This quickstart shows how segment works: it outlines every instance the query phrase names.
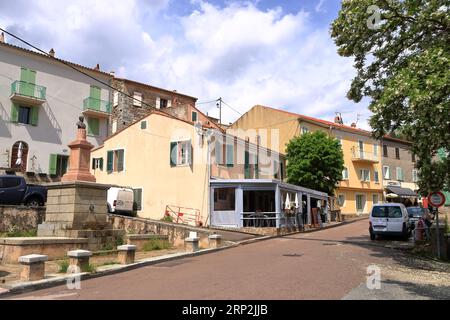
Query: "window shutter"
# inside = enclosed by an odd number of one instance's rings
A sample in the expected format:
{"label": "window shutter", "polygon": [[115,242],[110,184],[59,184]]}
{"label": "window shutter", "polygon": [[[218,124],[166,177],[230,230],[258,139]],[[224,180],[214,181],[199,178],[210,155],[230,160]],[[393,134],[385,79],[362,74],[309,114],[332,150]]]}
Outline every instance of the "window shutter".
{"label": "window shutter", "polygon": [[192,112],[192,121],[195,122],[197,121],[197,112]]}
{"label": "window shutter", "polygon": [[215,151],[216,165],[222,164],[223,163],[222,158],[222,146],[221,142],[220,142],[218,137],[216,137],[215,146]]}
{"label": "window shutter", "polygon": [[11,114],[11,122],[18,122],[19,106],[17,104],[13,103],[12,105]]}
{"label": "window shutter", "polygon": [[100,100],[101,96],[101,88],[92,85],[91,87],[90,85],[90,96],[91,98]]}
{"label": "window shutter", "polygon": [[122,148],[121,150],[117,150],[118,164],[118,172],[120,172],[124,170],[124,151]]}
{"label": "window shutter", "polygon": [[188,153],[189,151],[188,157],[189,165],[193,165],[193,148],[192,143],[193,142],[189,141],[188,146]]}
{"label": "window shutter", "polygon": [[156,108],[159,109],[160,109],[160,101],[161,103],[160,97],[157,97],[156,100]]}
{"label": "window shutter", "polygon": [[230,145],[228,144],[226,148],[226,152],[227,164],[228,167],[233,167],[234,157],[234,145]]}
{"label": "window shutter", "polygon": [[87,119],[88,125],[88,134],[91,135],[99,135],[99,119],[95,118],[89,118]]}
{"label": "window shutter", "polygon": [[169,109],[172,105],[172,101],[170,100],[168,100],[167,105],[167,106]]}
{"label": "window shutter", "polygon": [[108,172],[112,172],[113,170],[113,162],[114,152],[112,151],[108,151],[107,154],[107,170]]}
{"label": "window shutter", "polygon": [[35,84],[36,80],[36,71],[23,67],[21,69],[21,75],[20,79],[21,81],[33,84]]}
{"label": "window shutter", "polygon": [[245,151],[245,157],[244,162],[245,160],[244,169],[244,175],[245,179],[249,179],[250,177],[250,167],[249,160],[250,156],[248,151]]}
{"label": "window shutter", "polygon": [[92,170],[93,170],[97,169],[95,168],[96,160],[94,157],[92,160]]}
{"label": "window shutter", "polygon": [[100,170],[103,171],[103,158],[98,159],[100,160]]}
{"label": "window shutter", "polygon": [[141,129],[144,130],[147,128],[147,121],[142,121],[141,124]]}
{"label": "window shutter", "polygon": [[177,147],[178,143],[176,142],[171,142],[170,145],[170,165],[171,167],[175,167],[177,164],[177,160],[178,152]]}
{"label": "window shutter", "polygon": [[30,111],[30,117],[31,119],[30,124],[37,127],[38,123],[39,107],[32,107]]}
{"label": "window shutter", "polygon": [[254,164],[255,178],[258,179],[259,179],[259,164],[258,166],[259,159],[258,155],[255,155],[255,166]]}
{"label": "window shutter", "polygon": [[52,175],[56,175],[57,165],[57,154],[50,154],[49,165],[49,174]]}
{"label": "window shutter", "polygon": [[274,179],[278,179],[278,167],[279,169],[278,161],[274,160],[274,168],[273,166],[274,171],[273,176],[274,174]]}
{"label": "window shutter", "polygon": [[361,168],[359,171],[360,176],[360,180],[363,181],[364,179],[363,171]]}

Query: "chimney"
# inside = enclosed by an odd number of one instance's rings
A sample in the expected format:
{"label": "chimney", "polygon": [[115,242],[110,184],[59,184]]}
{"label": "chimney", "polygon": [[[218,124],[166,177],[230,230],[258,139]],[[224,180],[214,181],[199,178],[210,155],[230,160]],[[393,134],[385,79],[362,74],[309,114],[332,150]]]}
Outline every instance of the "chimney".
{"label": "chimney", "polygon": [[114,77],[115,77],[115,71],[110,71],[110,75]]}
{"label": "chimney", "polygon": [[100,65],[97,63],[96,68],[95,66],[94,70],[100,71]]}
{"label": "chimney", "polygon": [[352,124],[351,122],[351,127],[354,128],[356,128],[356,124],[354,121]]}
{"label": "chimney", "polygon": [[343,124],[342,118],[339,116],[335,116],[334,121],[336,124]]}
{"label": "chimney", "polygon": [[3,31],[0,35],[0,43],[5,43],[5,36]]}
{"label": "chimney", "polygon": [[53,57],[55,57],[55,51],[52,47],[50,51],[49,50],[49,55]]}

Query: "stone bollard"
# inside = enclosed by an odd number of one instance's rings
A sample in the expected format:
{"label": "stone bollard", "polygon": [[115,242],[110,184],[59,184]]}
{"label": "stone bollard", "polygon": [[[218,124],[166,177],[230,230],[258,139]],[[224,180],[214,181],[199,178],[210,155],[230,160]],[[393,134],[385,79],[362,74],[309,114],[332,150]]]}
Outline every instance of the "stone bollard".
{"label": "stone bollard", "polygon": [[208,237],[209,239],[209,247],[212,248],[216,248],[220,247],[221,243],[222,236],[218,234],[213,234]]}
{"label": "stone bollard", "polygon": [[199,250],[199,237],[190,237],[185,239],[185,251],[188,252],[195,252]]}
{"label": "stone bollard", "polygon": [[135,259],[135,254],[137,247],[136,245],[122,245],[117,247],[118,253],[118,259],[120,264],[125,265],[134,263]]}
{"label": "stone bollard", "polygon": [[83,250],[72,250],[74,251],[70,251],[66,254],[70,257],[69,264],[69,269],[68,267],[67,273],[74,273],[87,272],[89,269],[89,260],[91,255],[92,257],[92,253],[91,251]]}
{"label": "stone bollard", "polygon": [[22,270],[20,274],[20,280],[25,281],[34,281],[44,279],[45,273],[45,263],[48,259],[47,255],[32,254],[24,256],[20,256],[18,262],[23,266]]}

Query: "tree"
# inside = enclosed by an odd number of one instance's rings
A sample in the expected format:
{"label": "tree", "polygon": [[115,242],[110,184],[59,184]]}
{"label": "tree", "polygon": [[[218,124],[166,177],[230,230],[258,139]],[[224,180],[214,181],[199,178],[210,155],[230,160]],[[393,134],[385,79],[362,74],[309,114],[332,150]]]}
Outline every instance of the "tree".
{"label": "tree", "polygon": [[316,131],[317,132],[303,134],[290,140],[287,146],[286,156],[288,161],[287,168],[287,172],[288,182],[297,185],[321,191],[333,195],[337,184],[342,178],[342,172],[344,168],[343,152],[338,140],[327,136],[324,132]]}
{"label": "tree", "polygon": [[343,0],[338,17],[331,25],[331,35],[338,47],[338,52],[341,56],[354,58],[357,74],[346,97],[358,103],[365,96],[371,99],[369,107],[373,114],[370,120],[374,136],[378,138],[399,131],[413,142],[412,150],[418,156],[419,184],[422,193],[442,189],[445,184],[450,185],[450,159],[438,160],[436,156],[439,148],[450,151],[450,17],[448,0]]}

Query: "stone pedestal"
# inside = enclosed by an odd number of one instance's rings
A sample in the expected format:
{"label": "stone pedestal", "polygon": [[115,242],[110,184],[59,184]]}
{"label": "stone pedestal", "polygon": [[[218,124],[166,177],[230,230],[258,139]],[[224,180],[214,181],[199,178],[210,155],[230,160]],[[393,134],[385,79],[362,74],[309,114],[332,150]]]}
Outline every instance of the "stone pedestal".
{"label": "stone pedestal", "polygon": [[216,248],[220,247],[221,243],[222,236],[217,234],[214,234],[209,236],[209,244],[210,248]]}
{"label": "stone pedestal", "polygon": [[94,176],[90,172],[90,151],[95,147],[86,140],[86,129],[78,129],[77,134],[76,140],[70,143],[68,146],[71,150],[69,161],[69,169],[65,175],[61,179],[62,182],[73,181],[80,181],[95,182],[96,180]]}
{"label": "stone pedestal", "polygon": [[19,257],[19,263],[23,266],[22,270],[20,274],[20,280],[25,281],[35,281],[39,280],[44,279],[45,275],[45,263],[48,259],[47,255],[32,254],[28,255]]}
{"label": "stone pedestal", "polygon": [[66,254],[69,256],[69,264],[68,273],[75,273],[84,272],[88,271],[89,267],[89,264],[90,256],[92,256],[92,252],[87,250],[72,250],[74,251],[70,251]]}
{"label": "stone pedestal", "polygon": [[134,263],[135,259],[135,252],[137,248],[136,245],[122,245],[117,247],[118,253],[118,259],[120,264],[125,265]]}
{"label": "stone pedestal", "polygon": [[188,252],[195,252],[199,250],[199,238],[197,237],[193,238],[186,238],[185,241],[185,251]]}

